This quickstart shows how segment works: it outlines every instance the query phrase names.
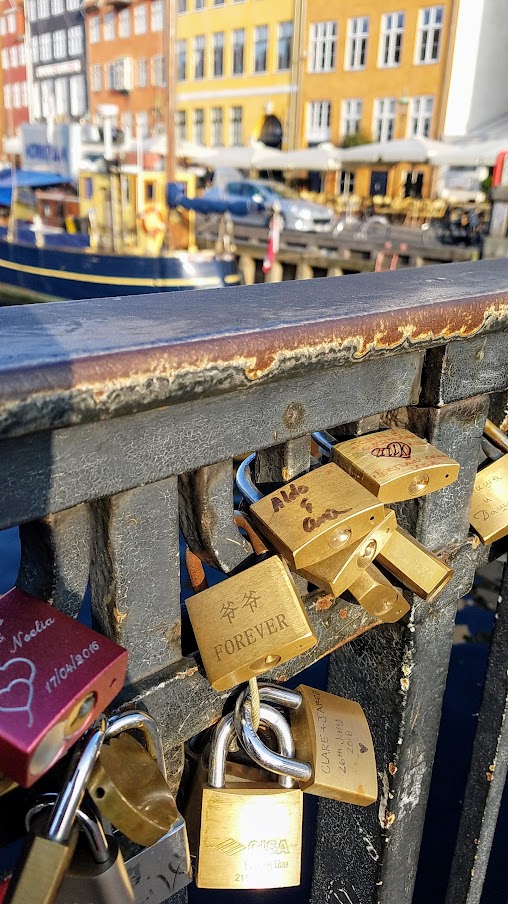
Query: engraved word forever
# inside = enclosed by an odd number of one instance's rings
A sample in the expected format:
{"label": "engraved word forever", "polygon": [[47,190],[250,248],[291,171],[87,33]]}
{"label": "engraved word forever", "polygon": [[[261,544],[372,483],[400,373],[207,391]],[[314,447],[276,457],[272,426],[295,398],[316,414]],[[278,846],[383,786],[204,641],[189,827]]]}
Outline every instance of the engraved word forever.
{"label": "engraved word forever", "polygon": [[223,644],[216,645],[214,649],[217,657],[217,661],[222,661],[223,654],[231,655],[267,637],[287,628],[289,628],[284,614],[278,614],[240,632],[225,640]]}

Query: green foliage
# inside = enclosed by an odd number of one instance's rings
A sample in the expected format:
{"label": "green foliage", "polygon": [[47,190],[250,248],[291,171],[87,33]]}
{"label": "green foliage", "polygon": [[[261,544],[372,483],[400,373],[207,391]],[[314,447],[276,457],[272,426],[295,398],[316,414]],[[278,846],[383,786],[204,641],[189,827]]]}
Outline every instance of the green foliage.
{"label": "green foliage", "polygon": [[341,144],[341,147],[344,148],[356,147],[361,145],[368,144],[372,143],[372,138],[360,132],[360,133],[349,134],[345,136]]}

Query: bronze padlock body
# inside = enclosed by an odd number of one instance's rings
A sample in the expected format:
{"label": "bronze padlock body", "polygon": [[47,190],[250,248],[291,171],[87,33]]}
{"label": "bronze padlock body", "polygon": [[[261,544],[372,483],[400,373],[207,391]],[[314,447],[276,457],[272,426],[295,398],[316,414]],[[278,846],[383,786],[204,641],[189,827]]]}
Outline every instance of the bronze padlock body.
{"label": "bronze padlock body", "polygon": [[385,516],[379,525],[372,530],[366,537],[354,544],[326,559],[305,568],[299,569],[299,573],[309,581],[337,598],[344,593],[379,553],[395,531],[397,527],[396,515],[391,509],[385,509]]}
{"label": "bronze padlock body", "polygon": [[392,623],[397,621],[410,611],[410,607],[404,597],[374,565],[369,565],[360,575],[350,588],[350,592],[361,606],[371,615],[383,622]]}
{"label": "bronze padlock body", "polygon": [[307,782],[300,782],[300,786],[305,792],[335,800],[365,806],[375,802],[378,792],[375,756],[371,733],[364,713],[359,703],[301,684],[296,690],[302,695],[302,704],[291,716],[297,759],[309,762],[312,767],[312,778]]}
{"label": "bronze padlock body", "polygon": [[155,761],[140,743],[124,732],[103,746],[88,786],[89,792],[103,816],[132,841],[144,846],[155,844],[171,827],[179,816],[173,796]]}
{"label": "bronze padlock body", "polygon": [[263,673],[314,646],[317,640],[308,619],[301,599],[285,563],[278,556],[273,556],[187,599],[186,604],[199,650],[208,679],[213,688],[218,691],[226,690]]}
{"label": "bronze padlock body", "polygon": [[457,479],[460,467],[458,463],[420,437],[404,429],[395,428],[357,437],[332,447],[331,459],[356,479],[376,497],[386,503],[393,503],[424,496],[451,484]]}
{"label": "bronze padlock body", "polygon": [[384,516],[383,506],[372,494],[333,463],[328,463],[264,497],[250,506],[251,519],[277,551],[286,559],[294,570],[307,567],[340,551],[361,538],[381,522]]}
{"label": "bronze padlock body", "polygon": [[431,601],[441,592],[451,579],[454,572],[447,564],[427,549],[406,531],[399,526],[378,554],[377,561],[392,574],[396,576],[403,584],[427,602]]}
{"label": "bronze padlock body", "polygon": [[471,500],[470,515],[470,522],[471,526],[483,544],[489,544],[494,542],[508,534],[508,454],[488,465],[477,473]]}

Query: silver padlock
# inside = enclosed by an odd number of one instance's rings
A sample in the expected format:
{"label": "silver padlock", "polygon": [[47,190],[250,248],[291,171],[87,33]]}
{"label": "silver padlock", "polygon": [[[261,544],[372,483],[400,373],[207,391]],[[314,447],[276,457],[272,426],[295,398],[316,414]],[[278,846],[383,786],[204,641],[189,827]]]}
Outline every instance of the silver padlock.
{"label": "silver padlock", "polygon": [[135,904],[163,904],[167,899],[181,890],[192,881],[192,870],[185,821],[180,814],[169,831],[153,845],[141,849],[122,839],[121,844],[125,859],[125,864],[135,897]]}
{"label": "silver padlock", "polygon": [[[55,904],[135,904],[135,896],[118,842],[113,836],[105,834],[98,814],[94,809],[90,814],[84,806],[77,811],[77,822],[81,831],[80,838],[69,867],[65,875],[55,900]],[[53,806],[56,795],[45,795],[39,803],[30,810],[27,816],[27,826],[30,830],[32,821],[43,809]]]}

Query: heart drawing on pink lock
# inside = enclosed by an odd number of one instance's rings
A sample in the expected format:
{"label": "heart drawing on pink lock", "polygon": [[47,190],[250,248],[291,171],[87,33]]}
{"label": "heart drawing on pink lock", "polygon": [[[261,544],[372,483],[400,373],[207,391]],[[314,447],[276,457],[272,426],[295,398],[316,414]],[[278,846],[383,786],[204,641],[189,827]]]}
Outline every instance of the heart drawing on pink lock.
{"label": "heart drawing on pink lock", "polygon": [[33,699],[33,685],[36,673],[36,668],[30,660],[21,657],[17,657],[10,660],[0,667],[0,712],[9,713],[26,712],[28,716],[28,728],[33,725],[33,717],[31,708]]}

